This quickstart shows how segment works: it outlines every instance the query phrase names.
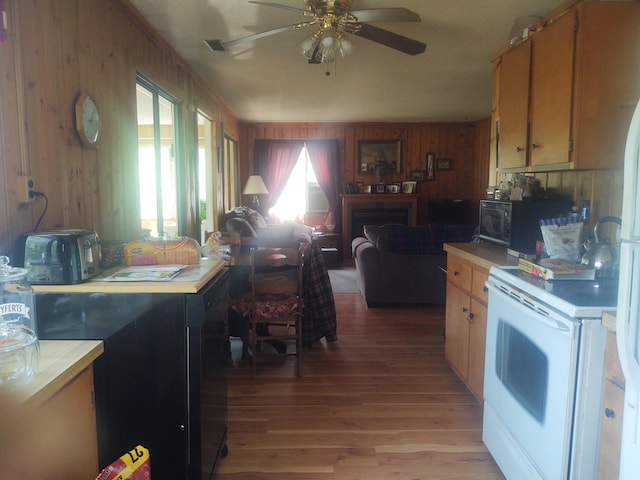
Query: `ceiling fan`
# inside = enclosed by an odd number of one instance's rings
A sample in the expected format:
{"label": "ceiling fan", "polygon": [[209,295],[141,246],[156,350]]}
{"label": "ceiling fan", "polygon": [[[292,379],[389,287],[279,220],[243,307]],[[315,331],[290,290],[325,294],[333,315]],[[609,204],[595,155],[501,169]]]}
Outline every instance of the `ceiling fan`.
{"label": "ceiling fan", "polygon": [[212,51],[225,51],[236,44],[256,40],[289,30],[313,26],[317,27],[313,34],[298,44],[298,51],[308,59],[310,63],[332,63],[340,56],[345,56],[351,53],[353,48],[345,33],[361,37],[410,55],[422,54],[426,48],[426,44],[372,25],[368,22],[421,22],[419,14],[405,8],[399,7],[351,10],[352,0],[305,0],[306,9],[298,8],[271,2],[248,0],[253,4],[284,9],[296,12],[311,19],[306,21],[284,26],[226,42],[218,39],[204,40]]}

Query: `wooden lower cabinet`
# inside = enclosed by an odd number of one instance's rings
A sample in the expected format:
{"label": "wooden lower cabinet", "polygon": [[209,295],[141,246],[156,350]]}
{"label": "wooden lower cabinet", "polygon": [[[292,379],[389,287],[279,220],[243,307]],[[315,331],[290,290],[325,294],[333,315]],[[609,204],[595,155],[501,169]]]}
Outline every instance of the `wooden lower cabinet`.
{"label": "wooden lower cabinet", "polygon": [[483,392],[487,307],[487,298],[485,284],[489,272],[484,268],[470,263],[456,256],[449,255],[447,266],[447,293],[445,327],[445,357],[455,371],[479,401],[483,402]]}

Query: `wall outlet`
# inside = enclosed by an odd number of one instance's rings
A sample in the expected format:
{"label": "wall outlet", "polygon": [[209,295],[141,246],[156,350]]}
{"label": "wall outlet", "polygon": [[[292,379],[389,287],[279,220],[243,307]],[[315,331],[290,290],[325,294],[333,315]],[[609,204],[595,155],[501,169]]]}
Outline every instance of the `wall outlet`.
{"label": "wall outlet", "polygon": [[32,197],[30,193],[34,190],[34,182],[31,176],[24,175],[20,175],[17,180],[16,189],[16,196],[17,200],[21,203],[28,203],[34,201],[35,197]]}

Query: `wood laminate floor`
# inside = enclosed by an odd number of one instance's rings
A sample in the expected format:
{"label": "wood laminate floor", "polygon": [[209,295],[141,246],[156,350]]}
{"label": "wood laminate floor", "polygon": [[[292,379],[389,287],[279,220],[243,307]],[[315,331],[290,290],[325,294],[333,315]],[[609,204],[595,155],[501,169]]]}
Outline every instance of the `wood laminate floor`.
{"label": "wood laminate floor", "polygon": [[242,359],[239,343],[233,341],[233,360],[229,370],[228,456],[220,461],[215,479],[220,480],[344,480],[505,479],[481,441],[482,407],[454,373],[444,359],[444,307],[408,307],[367,309],[360,294],[335,294],[338,322],[338,342],[328,344],[323,340],[303,353],[304,376],[296,378],[294,357],[260,357],[256,381],[252,381],[248,361]]}

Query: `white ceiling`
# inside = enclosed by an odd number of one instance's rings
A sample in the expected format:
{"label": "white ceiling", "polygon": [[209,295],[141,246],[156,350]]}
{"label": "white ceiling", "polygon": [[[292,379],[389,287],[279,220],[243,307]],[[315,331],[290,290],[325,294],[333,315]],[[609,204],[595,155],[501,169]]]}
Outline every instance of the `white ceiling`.
{"label": "white ceiling", "polygon": [[[352,9],[404,7],[418,13],[422,19],[421,23],[375,22],[375,26],[427,43],[426,53],[411,56],[362,38],[349,35],[355,49],[353,54],[332,64],[311,65],[296,50],[297,43],[314,32],[314,27],[288,31],[230,48],[228,52],[213,52],[204,44],[203,39],[232,40],[308,19],[288,10],[250,3],[246,0],[129,0],[132,4],[208,83],[241,120],[253,122],[394,122],[472,121],[490,116],[492,69],[490,56],[508,42],[514,19],[529,15],[544,15],[565,2],[561,0],[353,0]],[[273,0],[273,3],[305,9],[305,0]]]}

